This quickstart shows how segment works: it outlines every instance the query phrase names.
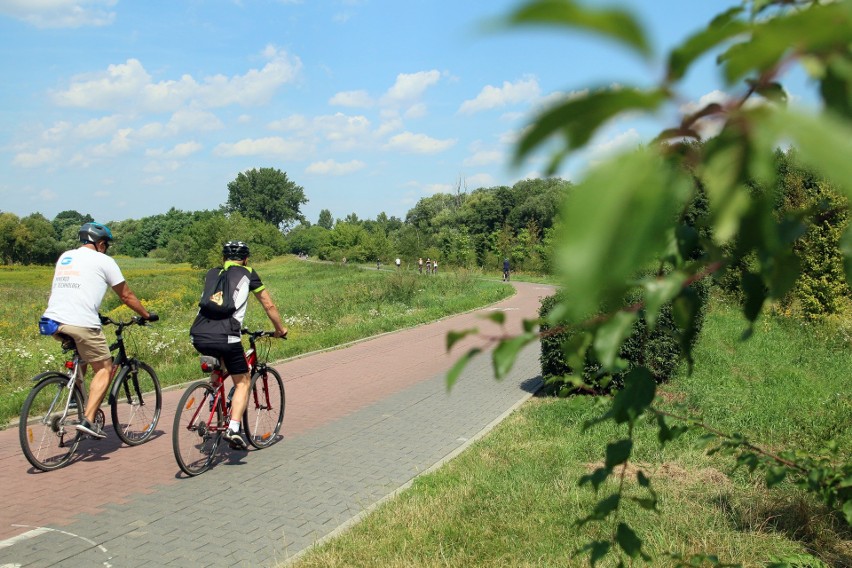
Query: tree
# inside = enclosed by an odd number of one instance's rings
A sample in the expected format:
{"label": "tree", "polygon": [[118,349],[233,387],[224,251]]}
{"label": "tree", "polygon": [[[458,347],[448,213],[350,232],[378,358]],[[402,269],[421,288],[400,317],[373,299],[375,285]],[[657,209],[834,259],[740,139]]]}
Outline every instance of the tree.
{"label": "tree", "polygon": [[[615,374],[624,368],[618,353],[640,316],[652,328],[664,306],[671,303],[677,328],[675,333],[690,367],[702,300],[690,285],[748,258],[753,260],[739,278],[744,297],[742,312],[751,333],[768,301],[784,299],[801,274],[794,247],[805,230],[805,209],[776,210],[773,193],[753,190],[779,184],[773,158],[779,145],[792,143],[803,166],[824,177],[848,201],[852,194],[852,72],[852,0],[821,3],[813,0],[749,0],[724,12],[669,52],[661,84],[640,88],[618,80],[615,88],[579,90],[541,111],[522,134],[516,148],[516,163],[538,150],[552,148],[548,173],[555,173],[566,158],[586,146],[606,123],[625,115],[660,114],[664,109],[684,114],[679,85],[696,60],[715,51],[728,97],[683,115],[649,145],[624,152],[590,170],[564,200],[554,260],[570,299],[557,305],[553,322],[579,330],[562,349],[572,368],[581,368],[589,352],[601,363],[601,374]],[[852,463],[845,462],[830,440],[825,454],[809,455],[800,450],[768,451],[738,434],[724,434],[691,417],[677,417],[655,406],[656,385],[648,368],[640,364],[629,372],[603,415],[589,423],[614,422],[626,435],[608,444],[603,465],[579,481],[606,493],[580,524],[609,521],[614,530],[584,547],[593,565],[612,554],[619,565],[629,565],[636,556],[648,560],[641,537],[631,527],[623,503],[634,501],[644,508],[659,511],[651,480],[641,472],[635,476],[641,496],[624,492],[628,463],[633,457],[635,424],[653,418],[662,445],[695,427],[718,439],[713,450],[733,455],[738,463],[764,470],[768,487],[787,480],[817,495],[852,525]],[[568,0],[530,0],[507,17],[509,25],[541,25],[581,30],[621,44],[648,60],[652,45],[637,19],[627,11]],[[814,113],[788,107],[782,74],[799,63],[818,85],[823,107]],[[505,376],[522,347],[538,339],[533,322],[525,322],[523,334],[498,340],[492,353],[496,379]],[[706,193],[707,225],[697,231],[686,222],[700,189]],[[852,230],[847,226],[840,245],[845,256],[847,282],[852,278]],[[457,380],[466,363],[480,352],[479,347],[464,354],[447,376],[449,386]],[[686,142],[701,139],[701,128],[710,119],[722,129],[701,145]],[[685,560],[690,566],[717,559],[705,554]],[[622,309],[622,298],[635,293],[642,299]],[[448,335],[449,347],[470,331]],[[650,265],[659,267],[654,275],[639,276]],[[820,240],[834,241],[833,233]]]}
{"label": "tree", "polygon": [[13,263],[15,259],[15,253],[14,249],[15,241],[15,231],[21,220],[15,214],[8,212],[4,212],[0,214],[0,259],[2,263],[8,265]]}
{"label": "tree", "polygon": [[239,173],[234,181],[227,184],[229,194],[226,207],[229,212],[238,212],[247,217],[267,222],[282,229],[304,218],[299,208],[308,202],[302,187],[289,180],[286,173],[274,168],[261,168]]}
{"label": "tree", "polygon": [[318,220],[317,225],[325,229],[330,230],[333,228],[333,218],[330,210],[326,209],[321,209]]}
{"label": "tree", "polygon": [[14,249],[15,260],[24,264],[52,264],[59,253],[59,244],[56,238],[53,225],[41,213],[34,213],[21,219],[13,234],[15,238]]}

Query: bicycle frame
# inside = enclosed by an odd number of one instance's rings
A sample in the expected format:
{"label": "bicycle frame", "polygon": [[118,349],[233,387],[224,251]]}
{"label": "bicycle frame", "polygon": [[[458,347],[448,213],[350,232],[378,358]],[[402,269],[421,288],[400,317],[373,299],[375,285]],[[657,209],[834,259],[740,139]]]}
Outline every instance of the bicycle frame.
{"label": "bicycle frame", "polygon": [[[108,398],[108,403],[112,405],[119,394],[119,386],[122,382],[120,379],[128,372],[135,370],[138,364],[138,360],[127,355],[126,349],[123,338],[123,333],[124,329],[133,323],[111,322],[116,325],[116,341],[109,346],[110,352],[119,351],[113,359],[113,367],[111,377],[111,385]],[[133,379],[133,387],[140,404],[144,405],[144,399],[137,379]],[[126,385],[124,396],[130,401],[133,393],[129,392],[129,386]]]}
{"label": "bicycle frame", "polygon": [[[214,389],[213,399],[209,404],[209,413],[206,422],[208,430],[217,433],[226,429],[229,424],[213,424],[213,418],[218,407],[221,411],[226,423],[230,418],[230,396],[226,397],[224,388],[226,379],[231,376],[226,369],[221,365],[221,361],[217,361],[212,357],[204,356],[201,365],[203,371],[212,371],[210,382]],[[256,338],[249,334],[250,346],[245,355],[250,375],[257,370]],[[190,423],[195,424],[199,414],[204,406],[200,404]],[[254,402],[258,404],[257,392],[253,392]],[[268,394],[266,404],[269,405]]]}

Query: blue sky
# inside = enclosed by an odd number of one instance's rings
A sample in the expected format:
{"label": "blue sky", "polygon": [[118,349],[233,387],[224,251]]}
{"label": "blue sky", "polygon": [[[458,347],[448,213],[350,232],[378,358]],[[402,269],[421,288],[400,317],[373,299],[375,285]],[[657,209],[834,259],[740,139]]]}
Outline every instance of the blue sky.
{"label": "blue sky", "polygon": [[[105,222],[162,213],[173,207],[184,210],[214,209],[227,200],[227,185],[241,170],[276,167],[304,189],[309,202],[301,211],[314,223],[321,209],[329,209],[336,219],[355,212],[360,218],[374,218],[380,212],[401,217],[421,198],[435,193],[511,184],[521,179],[539,176],[547,157],[539,154],[515,170],[508,165],[513,143],[531,115],[558,94],[614,84],[649,85],[663,74],[661,60],[650,64],[623,49],[582,35],[541,29],[486,32],[483,24],[519,5],[513,0],[0,0],[0,69],[5,80],[0,92],[0,210],[26,215],[37,210],[50,219],[62,210],[75,209]],[[658,56],[737,1],[634,0],[621,3],[635,11],[654,40]],[[655,121],[620,120],[607,126],[584,153],[569,161],[559,175],[575,180],[586,166],[618,148],[646,140],[673,117],[664,113]],[[680,95],[684,106],[715,98],[721,85],[711,57],[705,58],[689,76]],[[809,87],[802,78],[788,84],[793,100],[807,100]]]}

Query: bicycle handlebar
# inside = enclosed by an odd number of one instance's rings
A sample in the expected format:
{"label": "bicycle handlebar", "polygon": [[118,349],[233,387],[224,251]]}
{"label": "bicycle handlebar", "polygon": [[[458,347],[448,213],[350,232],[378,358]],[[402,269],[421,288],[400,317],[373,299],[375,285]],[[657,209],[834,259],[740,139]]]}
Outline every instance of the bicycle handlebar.
{"label": "bicycle handlebar", "polygon": [[[241,335],[248,335],[253,338],[268,337],[274,337],[276,332],[274,331],[266,331],[262,330],[252,331],[246,328],[240,329]],[[279,338],[286,340],[287,336],[285,335]]]}
{"label": "bicycle handlebar", "polygon": [[99,317],[102,325],[115,325],[119,327],[126,327],[132,325],[137,325],[144,326],[151,322],[159,321],[159,315],[153,312],[149,312],[149,318],[144,318],[140,316],[132,316],[128,321],[117,321],[112,319],[105,315],[99,314]]}

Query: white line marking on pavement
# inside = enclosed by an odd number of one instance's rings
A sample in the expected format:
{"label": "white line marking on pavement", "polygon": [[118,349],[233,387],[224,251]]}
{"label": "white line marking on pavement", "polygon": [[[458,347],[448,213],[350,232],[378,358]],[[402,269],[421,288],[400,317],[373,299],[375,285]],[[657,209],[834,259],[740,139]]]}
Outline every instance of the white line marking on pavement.
{"label": "white line marking on pavement", "polygon": [[[93,546],[98,548],[102,553],[107,554],[108,552],[106,548],[92,540],[82,536],[62,530],[45,527],[34,527],[27,525],[12,524],[13,527],[28,528],[34,529],[11,538],[0,541],[0,549],[12,546],[19,542],[34,538],[42,534],[50,532],[56,532],[82,540]],[[109,568],[112,566],[108,561],[111,557],[103,563],[105,568]],[[2,565],[1,568],[11,567],[20,565]]]}
{"label": "white line marking on pavement", "polygon": [[[49,531],[51,529],[41,528],[36,528],[36,529],[28,531],[19,535],[0,541],[0,549],[12,546],[17,543],[26,540],[33,538]],[[12,525],[15,526],[23,526],[21,525]]]}

